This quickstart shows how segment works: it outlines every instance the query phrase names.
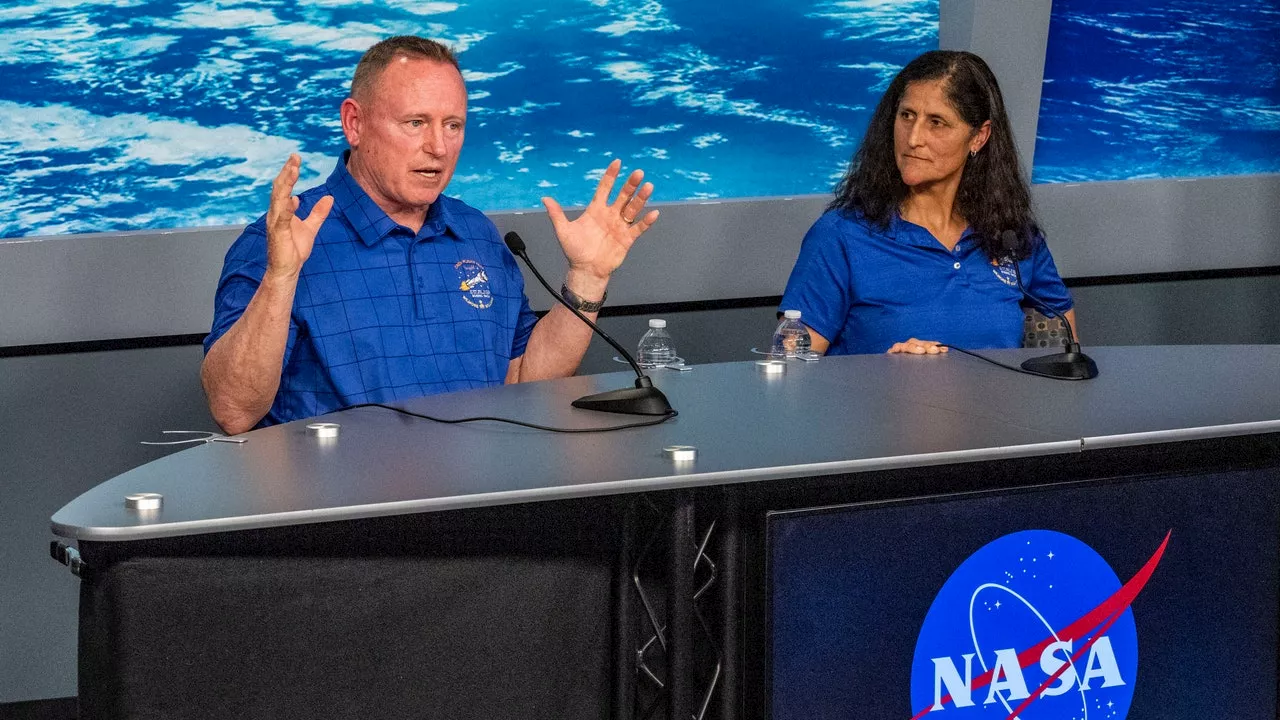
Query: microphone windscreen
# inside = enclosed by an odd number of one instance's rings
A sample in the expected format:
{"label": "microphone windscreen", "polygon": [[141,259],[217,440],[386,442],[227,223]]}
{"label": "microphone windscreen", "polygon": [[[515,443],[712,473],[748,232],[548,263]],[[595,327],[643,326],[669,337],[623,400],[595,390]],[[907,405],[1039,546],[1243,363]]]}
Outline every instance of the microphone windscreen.
{"label": "microphone windscreen", "polygon": [[514,231],[509,231],[504,237],[504,242],[514,255],[520,255],[524,253],[526,248],[525,244],[521,237]]}
{"label": "microphone windscreen", "polygon": [[1016,254],[1020,248],[1021,243],[1016,233],[1011,230],[1006,230],[1001,233],[1001,240],[1002,246],[1007,252]]}

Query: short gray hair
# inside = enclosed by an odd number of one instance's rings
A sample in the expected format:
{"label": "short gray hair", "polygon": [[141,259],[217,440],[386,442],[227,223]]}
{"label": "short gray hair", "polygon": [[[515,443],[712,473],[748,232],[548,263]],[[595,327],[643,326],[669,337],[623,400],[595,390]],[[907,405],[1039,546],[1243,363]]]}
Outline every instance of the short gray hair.
{"label": "short gray hair", "polygon": [[437,41],[416,36],[403,35],[391,37],[377,43],[364,53],[355,70],[349,92],[352,98],[367,91],[381,72],[397,57],[421,58],[451,65],[456,69],[460,69],[456,56],[450,48]]}

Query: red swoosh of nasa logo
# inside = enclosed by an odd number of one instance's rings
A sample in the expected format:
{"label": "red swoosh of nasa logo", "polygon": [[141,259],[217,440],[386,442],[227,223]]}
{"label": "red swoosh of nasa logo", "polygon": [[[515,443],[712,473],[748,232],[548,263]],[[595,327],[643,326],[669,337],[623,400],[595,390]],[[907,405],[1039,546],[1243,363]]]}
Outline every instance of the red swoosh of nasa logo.
{"label": "red swoosh of nasa logo", "polygon": [[[1093,633],[1071,657],[1071,663],[1066,663],[1034,691],[1005,720],[1012,720],[1033,702],[1087,651],[1131,605],[1133,601],[1146,585],[1159,563],[1168,544],[1172,531],[1170,530],[1154,554],[1133,577],[1111,596],[1059,632],[1058,637],[1063,640],[1077,640]],[[1036,663],[1045,647],[1056,640],[1052,635],[1018,655],[1019,665],[1024,668]],[[989,684],[993,680],[991,670],[973,679],[972,688],[976,690]],[[919,720],[930,711],[931,704],[913,716],[911,720]],[[952,699],[947,695],[941,699],[944,704]]]}

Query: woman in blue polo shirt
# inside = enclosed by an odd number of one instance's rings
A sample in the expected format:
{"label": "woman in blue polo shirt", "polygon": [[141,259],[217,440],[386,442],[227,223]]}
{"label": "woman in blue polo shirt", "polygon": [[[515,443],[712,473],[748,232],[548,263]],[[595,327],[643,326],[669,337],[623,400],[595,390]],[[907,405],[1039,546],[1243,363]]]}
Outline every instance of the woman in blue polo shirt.
{"label": "woman in blue polo shirt", "polygon": [[[1012,262],[1018,262],[1026,292],[1075,325],[1071,297],[1061,280],[1030,206],[1030,197],[996,78],[983,60],[969,52],[933,51],[916,58],[895,77],[879,104],[826,213],[808,231],[783,297],[781,309],[798,309],[811,332],[814,350],[831,354],[898,352],[929,354],[947,351],[946,344],[968,349],[1014,347],[1021,345],[1024,311]],[[1016,248],[1006,247],[1007,230],[1017,235]]]}

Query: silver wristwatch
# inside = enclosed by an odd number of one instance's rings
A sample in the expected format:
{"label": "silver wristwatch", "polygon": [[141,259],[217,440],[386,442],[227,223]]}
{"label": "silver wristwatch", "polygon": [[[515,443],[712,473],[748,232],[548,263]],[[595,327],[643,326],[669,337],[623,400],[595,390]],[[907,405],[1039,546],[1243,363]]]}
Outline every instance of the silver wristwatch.
{"label": "silver wristwatch", "polygon": [[589,301],[582,298],[569,289],[566,284],[562,284],[560,291],[561,297],[572,307],[580,312],[587,313],[594,313],[599,312],[607,299],[607,290],[603,297],[598,301]]}

